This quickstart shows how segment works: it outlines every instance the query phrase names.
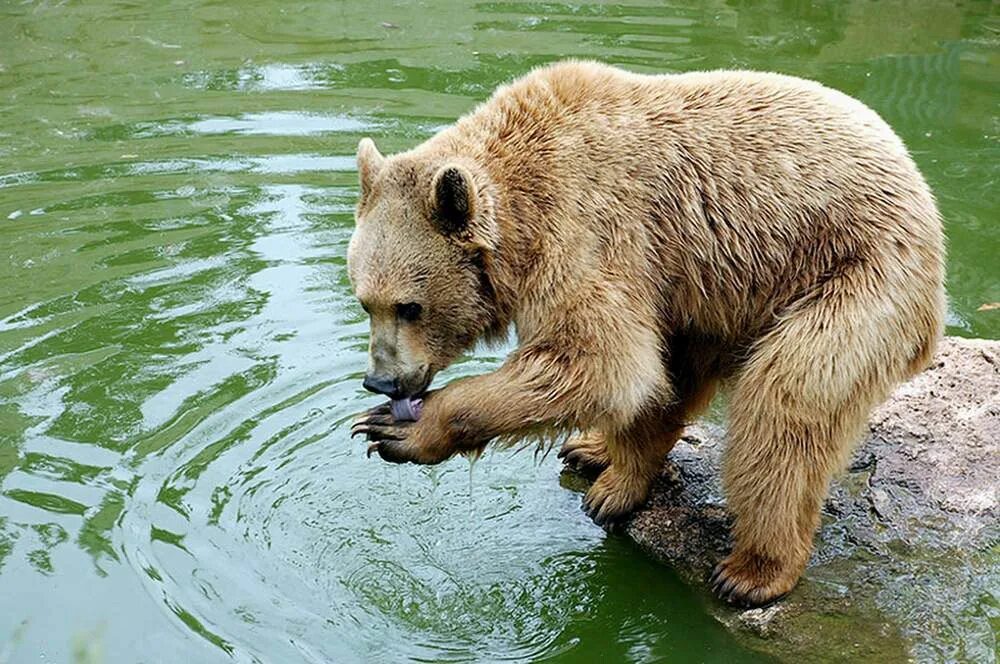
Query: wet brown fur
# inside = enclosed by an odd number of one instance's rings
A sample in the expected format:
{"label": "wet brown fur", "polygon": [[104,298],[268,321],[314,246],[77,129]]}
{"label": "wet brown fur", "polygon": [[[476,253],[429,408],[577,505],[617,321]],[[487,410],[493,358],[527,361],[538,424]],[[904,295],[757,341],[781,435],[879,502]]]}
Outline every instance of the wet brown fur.
{"label": "wet brown fur", "polygon": [[[622,518],[645,500],[653,476],[689,421],[705,408],[720,383],[729,389],[729,440],[723,479],[734,522],[734,550],[715,572],[716,589],[731,602],[763,604],[791,590],[806,565],[830,477],[843,462],[871,410],[896,384],[926,366],[943,325],[943,239],[934,199],[901,142],[877,115],[858,101],[813,82],[769,73],[720,71],[646,77],[596,63],[566,62],[543,68],[497,90],[490,100],[412,151],[384,159],[366,139],[358,152],[363,191],[348,263],[358,296],[383,305],[411,297],[423,297],[428,319],[394,337],[397,366],[425,367],[431,376],[482,335],[498,335],[513,322],[520,345],[497,372],[454,382],[428,398],[421,420],[383,440],[377,451],[389,460],[435,463],[495,439],[540,430],[582,430],[562,450],[569,459],[602,471],[584,500],[599,523]],[[455,229],[435,220],[434,179],[453,165],[471,182],[468,223]]]}

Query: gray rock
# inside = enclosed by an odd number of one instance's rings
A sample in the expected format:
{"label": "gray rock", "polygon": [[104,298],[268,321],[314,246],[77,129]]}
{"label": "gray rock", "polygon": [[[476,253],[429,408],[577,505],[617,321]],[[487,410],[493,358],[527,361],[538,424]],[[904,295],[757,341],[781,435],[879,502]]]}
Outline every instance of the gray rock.
{"label": "gray rock", "polygon": [[788,661],[957,661],[996,662],[1000,621],[1000,361],[1000,342],[949,338],[944,339],[931,368],[900,388],[872,416],[869,433],[854,455],[852,464],[832,486],[811,563],[798,587],[780,603],[767,608],[742,611],[729,608],[710,596],[705,581],[711,569],[729,548],[729,523],[719,481],[719,464],[725,430],[710,424],[694,425],[669,456],[648,503],[627,525],[626,531],[644,550],[676,569],[679,574],[703,590],[707,609],[749,646]]}

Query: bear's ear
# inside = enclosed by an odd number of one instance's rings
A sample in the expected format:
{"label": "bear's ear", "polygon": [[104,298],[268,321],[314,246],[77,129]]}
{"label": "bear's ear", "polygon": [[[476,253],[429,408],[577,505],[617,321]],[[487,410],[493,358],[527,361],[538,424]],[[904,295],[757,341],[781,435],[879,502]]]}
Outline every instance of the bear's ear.
{"label": "bear's ear", "polygon": [[361,193],[361,201],[363,202],[371,192],[375,178],[385,163],[385,159],[371,139],[366,137],[359,142],[356,159],[357,163]]}
{"label": "bear's ear", "polygon": [[433,219],[443,233],[447,235],[464,234],[476,213],[476,191],[472,176],[465,168],[455,165],[449,165],[440,169],[433,178],[431,197],[431,206]]}

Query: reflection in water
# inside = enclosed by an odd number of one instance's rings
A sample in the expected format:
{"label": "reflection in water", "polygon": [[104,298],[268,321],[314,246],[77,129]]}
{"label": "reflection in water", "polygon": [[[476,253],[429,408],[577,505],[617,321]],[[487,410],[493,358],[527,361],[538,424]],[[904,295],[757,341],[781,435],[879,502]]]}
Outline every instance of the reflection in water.
{"label": "reflection in water", "polygon": [[[583,518],[577,493],[559,487],[556,459],[497,451],[471,467],[460,459],[436,468],[392,467],[364,460],[363,446],[346,438],[350,415],[375,402],[360,389],[368,323],[351,297],[343,266],[356,194],[353,149],[361,135],[374,134],[388,151],[410,148],[528,67],[566,55],[600,58],[646,72],[750,65],[818,78],[867,101],[899,129],[938,192],[951,237],[952,323],[962,331],[991,337],[1000,333],[997,318],[976,308],[997,298],[991,265],[1000,245],[994,218],[997,207],[996,15],[987,2],[915,12],[908,3],[878,3],[899,27],[890,39],[868,3],[719,3],[455,3],[439,8],[348,3],[258,3],[252,11],[234,3],[25,5],[0,10],[10,48],[0,63],[4,139],[0,152],[0,484],[0,576],[9,601],[0,612],[0,659],[93,657],[116,662],[178,652],[195,661],[531,660],[746,661],[755,659],[708,619],[689,588]],[[936,627],[953,642],[940,651],[982,655],[991,630],[982,615],[944,616]],[[502,358],[480,350],[442,378],[487,371]]]}
{"label": "reflection in water", "polygon": [[865,87],[866,98],[886,115],[898,118],[913,126],[928,125],[950,122],[957,106],[959,85],[960,44],[948,44],[942,52],[925,55],[886,56],[875,59]]}

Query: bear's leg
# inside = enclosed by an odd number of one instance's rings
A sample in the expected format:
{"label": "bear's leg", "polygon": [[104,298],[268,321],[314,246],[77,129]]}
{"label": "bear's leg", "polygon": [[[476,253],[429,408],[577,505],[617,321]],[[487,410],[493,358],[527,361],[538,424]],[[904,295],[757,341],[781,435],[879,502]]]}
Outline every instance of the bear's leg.
{"label": "bear's leg", "polygon": [[907,344],[898,338],[903,328],[897,321],[873,319],[871,311],[890,310],[877,301],[864,304],[832,297],[787,317],[778,327],[761,340],[735,380],[730,399],[729,442],[723,462],[723,482],[730,511],[734,517],[732,553],[718,565],[711,578],[716,591],[725,601],[744,606],[756,606],[774,601],[792,589],[808,562],[823,500],[833,473],[843,464],[866,421],[871,407],[885,398],[894,382],[905,373]]}
{"label": "bear's leg", "polygon": [[[667,422],[677,423],[680,427],[670,427],[658,448],[660,459],[668,453],[682,432],[684,424],[689,423],[699,416],[709,405],[717,390],[720,367],[718,361],[719,350],[709,344],[679,336],[672,341],[669,354],[670,360],[667,370],[671,373],[677,402],[669,406],[662,406],[659,417]],[[608,450],[606,434],[597,427],[574,434],[563,444],[558,455],[568,465],[587,475],[597,476],[613,462]]]}
{"label": "bear's leg", "polygon": [[[686,378],[686,386],[673,404],[653,407],[646,410],[625,430],[613,432],[597,431],[600,438],[591,438],[591,442],[604,442],[604,450],[595,454],[605,454],[610,463],[597,478],[584,498],[584,508],[598,525],[611,525],[626,517],[646,500],[651,483],[660,470],[663,460],[679,439],[687,422],[695,418],[709,404],[717,389],[717,379],[708,378],[695,382]],[[584,436],[594,436],[589,430]]]}

